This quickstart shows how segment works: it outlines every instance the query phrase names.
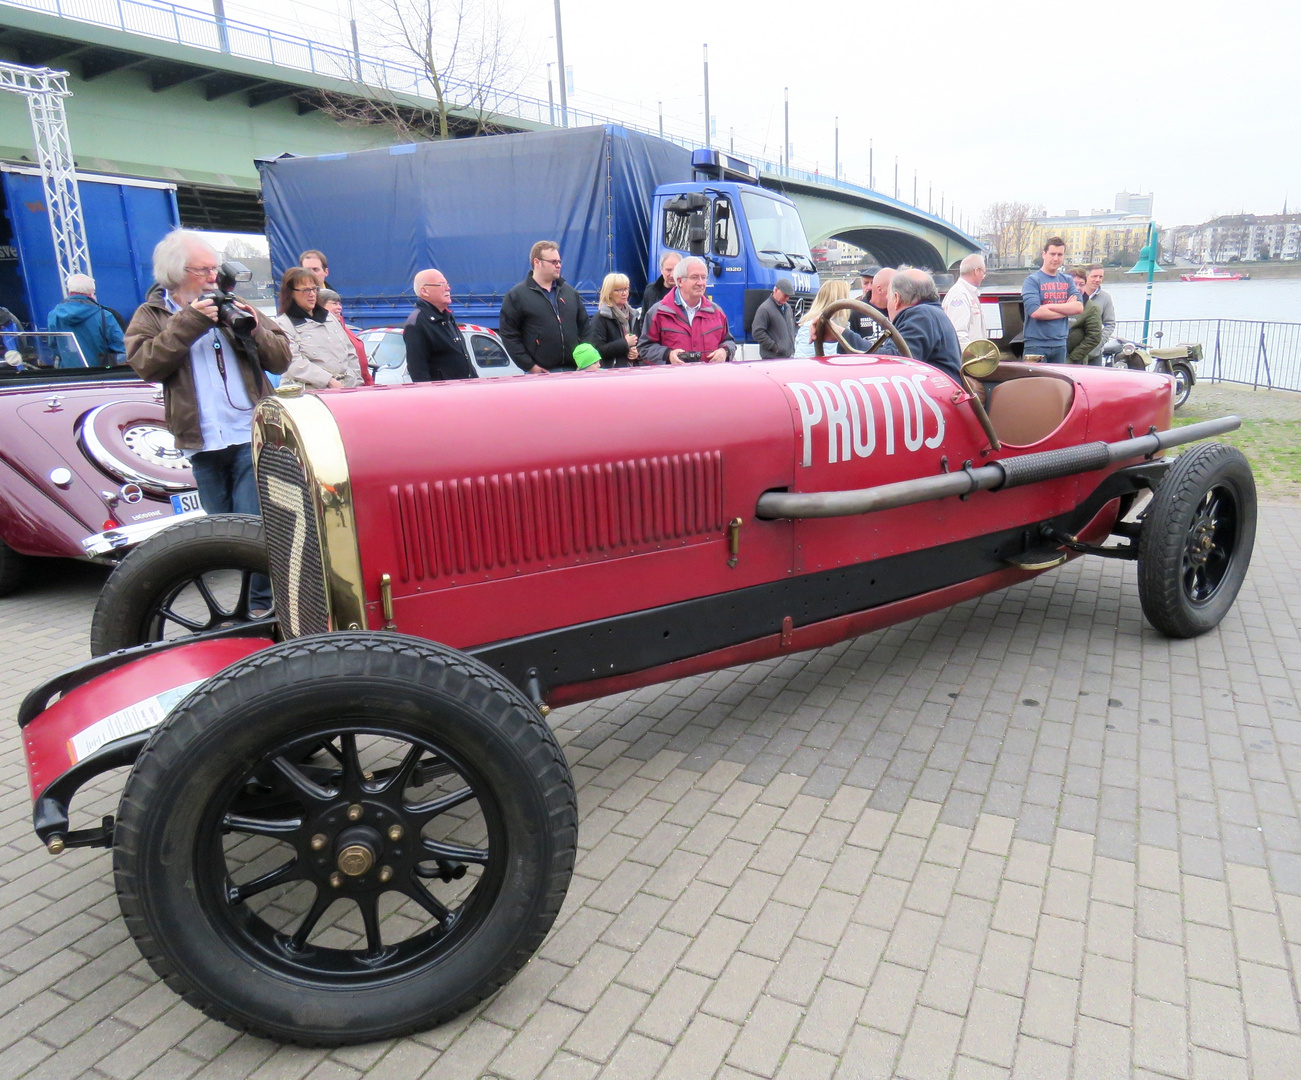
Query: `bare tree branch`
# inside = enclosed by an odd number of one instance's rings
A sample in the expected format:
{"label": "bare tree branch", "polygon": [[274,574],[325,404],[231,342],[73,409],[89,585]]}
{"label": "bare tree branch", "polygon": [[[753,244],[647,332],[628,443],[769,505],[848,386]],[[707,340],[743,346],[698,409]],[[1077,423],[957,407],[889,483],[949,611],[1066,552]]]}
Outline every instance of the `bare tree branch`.
{"label": "bare tree branch", "polygon": [[985,210],[980,226],[981,234],[990,239],[997,266],[1022,265],[1027,257],[1025,249],[1033,234],[1036,221],[1046,215],[1045,206],[1012,201],[993,203]]}

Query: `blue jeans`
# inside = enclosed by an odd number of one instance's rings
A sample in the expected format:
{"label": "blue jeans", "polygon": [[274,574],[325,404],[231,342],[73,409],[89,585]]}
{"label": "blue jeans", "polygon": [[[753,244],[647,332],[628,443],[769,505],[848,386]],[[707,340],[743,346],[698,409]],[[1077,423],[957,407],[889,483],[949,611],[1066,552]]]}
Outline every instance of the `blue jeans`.
{"label": "blue jeans", "polygon": [[1063,364],[1067,363],[1067,349],[1065,345],[1050,345],[1027,342],[1024,343],[1023,355],[1035,354],[1044,356],[1044,363]]}
{"label": "blue jeans", "polygon": [[[251,443],[242,443],[211,451],[193,453],[190,462],[203,508],[207,514],[237,513],[260,516],[260,505],[251,452]],[[255,612],[271,608],[272,599],[269,580],[264,575],[254,574],[250,581],[249,608]]]}

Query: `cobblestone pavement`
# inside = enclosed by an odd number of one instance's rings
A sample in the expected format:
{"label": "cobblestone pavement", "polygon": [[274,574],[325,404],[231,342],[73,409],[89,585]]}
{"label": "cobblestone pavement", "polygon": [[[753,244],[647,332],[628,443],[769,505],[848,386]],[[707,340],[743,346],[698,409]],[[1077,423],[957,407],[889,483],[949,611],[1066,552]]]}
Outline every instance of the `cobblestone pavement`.
{"label": "cobblestone pavement", "polygon": [[[561,918],[537,957],[494,999],[449,1026],[407,1040],[328,1052],[278,1046],[230,1031],[180,1002],[142,962],[118,917],[108,853],[73,851],[53,860],[34,840],[14,708],[34,681],[85,654],[89,616],[102,575],[87,567],[47,567],[45,580],[0,604],[2,756],[0,771],[0,1077],[332,1078],[817,1078],[1296,1078],[1301,1072],[1297,977],[1301,972],[1301,721],[1297,706],[1301,666],[1301,507],[1264,506],[1254,562],[1240,601],[1218,631],[1189,643],[1163,640],[1142,622],[1131,565],[1082,560],[1019,587],[837,647],[664,685],[554,713],[581,795],[580,859]],[[104,781],[82,811],[112,813],[115,781]]]}

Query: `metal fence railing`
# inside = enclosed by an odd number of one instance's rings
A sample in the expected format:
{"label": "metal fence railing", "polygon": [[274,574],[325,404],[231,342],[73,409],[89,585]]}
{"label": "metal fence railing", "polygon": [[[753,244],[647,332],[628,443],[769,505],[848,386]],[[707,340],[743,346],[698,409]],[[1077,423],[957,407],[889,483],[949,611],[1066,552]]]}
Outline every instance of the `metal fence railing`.
{"label": "metal fence railing", "polygon": [[[1155,347],[1170,347],[1184,343],[1201,343],[1204,357],[1198,371],[1199,378],[1274,388],[1301,391],[1301,323],[1294,323],[1221,319],[1186,319],[1182,320],[1153,320],[1150,325],[1149,343]],[[1117,321],[1115,335],[1131,340],[1142,340],[1143,320]]]}

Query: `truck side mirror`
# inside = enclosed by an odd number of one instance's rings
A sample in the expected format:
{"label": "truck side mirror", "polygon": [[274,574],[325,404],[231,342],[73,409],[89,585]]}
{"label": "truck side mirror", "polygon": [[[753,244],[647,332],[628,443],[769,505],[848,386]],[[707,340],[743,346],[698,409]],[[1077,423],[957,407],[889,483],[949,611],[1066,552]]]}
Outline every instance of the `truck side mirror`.
{"label": "truck side mirror", "polygon": [[708,237],[707,226],[703,214],[696,214],[690,222],[688,234],[688,249],[691,255],[705,255]]}

